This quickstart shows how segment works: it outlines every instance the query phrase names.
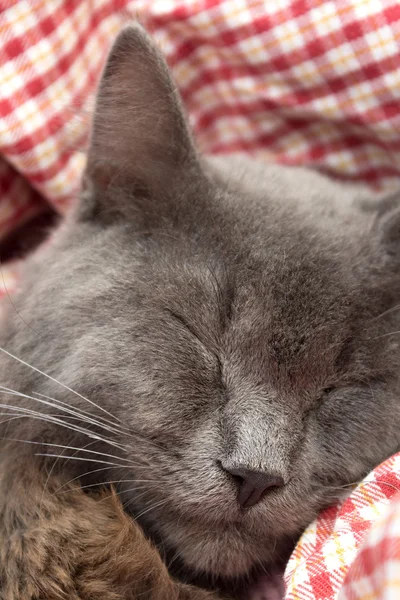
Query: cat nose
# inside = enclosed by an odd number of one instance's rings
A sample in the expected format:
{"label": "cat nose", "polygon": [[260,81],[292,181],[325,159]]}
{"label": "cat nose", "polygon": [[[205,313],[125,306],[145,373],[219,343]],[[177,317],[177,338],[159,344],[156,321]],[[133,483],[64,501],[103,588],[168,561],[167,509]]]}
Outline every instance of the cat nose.
{"label": "cat nose", "polygon": [[282,487],[285,483],[283,478],[278,475],[266,472],[254,470],[243,467],[231,468],[222,464],[225,471],[231,475],[238,488],[238,494],[237,498],[238,502],[242,508],[248,508],[253,506],[258,503],[265,494],[273,488]]}

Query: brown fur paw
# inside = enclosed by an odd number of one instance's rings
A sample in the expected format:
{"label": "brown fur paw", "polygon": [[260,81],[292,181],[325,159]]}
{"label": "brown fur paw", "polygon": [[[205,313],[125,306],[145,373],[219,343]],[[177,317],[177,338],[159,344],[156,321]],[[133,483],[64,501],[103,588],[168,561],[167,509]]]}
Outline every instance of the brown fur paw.
{"label": "brown fur paw", "polygon": [[70,484],[61,488],[62,482],[55,478],[48,482],[37,472],[26,475],[18,479],[14,471],[13,484],[0,497],[0,600],[156,600],[216,600],[217,596],[203,590],[176,582],[171,578],[157,551],[145,537],[138,525],[125,514],[116,494],[111,492],[90,496],[77,487]]}

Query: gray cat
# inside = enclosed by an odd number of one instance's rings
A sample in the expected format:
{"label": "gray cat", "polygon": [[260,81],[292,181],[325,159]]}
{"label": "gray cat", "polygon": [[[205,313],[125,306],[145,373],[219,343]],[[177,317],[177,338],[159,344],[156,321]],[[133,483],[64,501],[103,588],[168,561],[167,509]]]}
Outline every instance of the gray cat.
{"label": "gray cat", "polygon": [[[400,446],[399,312],[395,309],[400,299],[400,216],[397,199],[364,201],[364,190],[334,182],[307,170],[260,164],[240,157],[200,158],[188,130],[178,95],[162,57],[142,29],[136,26],[123,30],[114,45],[100,85],[80,203],[51,243],[27,262],[21,288],[2,328],[0,376],[3,419],[0,473],[3,481],[14,475],[12,466],[34,459],[47,474],[63,472],[89,486],[114,481],[127,509],[168,555],[177,558],[185,572],[225,579],[244,577],[258,565],[276,563],[316,514]],[[6,510],[3,492],[0,509]]]}

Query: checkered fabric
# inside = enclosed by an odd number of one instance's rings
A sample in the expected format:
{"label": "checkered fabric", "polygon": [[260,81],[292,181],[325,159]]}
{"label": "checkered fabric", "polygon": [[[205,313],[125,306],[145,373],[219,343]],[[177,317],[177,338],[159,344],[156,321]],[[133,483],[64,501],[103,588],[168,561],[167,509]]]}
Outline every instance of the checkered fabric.
{"label": "checkered fabric", "polygon": [[[0,241],[49,205],[64,214],[75,200],[85,159],[84,153],[94,92],[106,53],[119,28],[136,16],[155,35],[170,64],[202,151],[216,153],[244,151],[264,160],[296,165],[309,165],[333,175],[387,189],[399,187],[400,161],[400,4],[393,0],[0,0]],[[375,470],[342,504],[323,512],[302,536],[286,570],[287,600],[387,599],[387,590],[395,590],[395,558],[400,556],[399,503],[391,500],[399,486],[400,459],[397,455]],[[1,266],[0,294],[12,293],[17,275],[16,266]]]}
{"label": "checkered fabric", "polygon": [[400,596],[400,496],[398,492],[396,496],[386,508],[381,517],[374,522],[372,527],[360,549],[348,573],[341,591],[337,600],[369,600],[374,597],[386,600],[398,600]]}
{"label": "checkered fabric", "polygon": [[[400,586],[395,594],[395,574],[400,585],[400,568],[396,567],[395,560],[400,567],[400,453],[385,461],[361,482],[343,503],[323,511],[315,522],[309,526],[300,539],[286,569],[285,577],[287,588],[285,600],[385,600],[391,598],[400,598]],[[392,595],[386,595],[386,585],[390,582]],[[371,550],[374,545],[377,552]],[[376,579],[378,572],[380,577]]]}

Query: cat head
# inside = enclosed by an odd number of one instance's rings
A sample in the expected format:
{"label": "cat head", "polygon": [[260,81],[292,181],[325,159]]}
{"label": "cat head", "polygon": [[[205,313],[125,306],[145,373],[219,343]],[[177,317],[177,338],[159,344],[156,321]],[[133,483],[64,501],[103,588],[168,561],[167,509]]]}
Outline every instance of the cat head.
{"label": "cat head", "polygon": [[[273,561],[318,512],[397,448],[399,440],[399,354],[398,343],[399,313],[393,309],[400,299],[397,198],[378,210],[373,202],[363,207],[355,190],[305,170],[257,164],[243,158],[204,158],[196,151],[174,83],[159,52],[142,28],[133,25],[120,34],[112,50],[100,84],[80,203],[51,243],[28,261],[20,292],[10,310],[0,346],[26,363],[3,353],[0,366],[0,383],[27,397],[1,394],[18,418],[3,425],[8,437],[32,441],[53,467],[78,476],[88,485],[114,481],[128,510],[162,546],[178,554],[186,567],[215,576],[236,577],[246,573],[257,564]],[[8,450],[22,452],[20,444]]]}

